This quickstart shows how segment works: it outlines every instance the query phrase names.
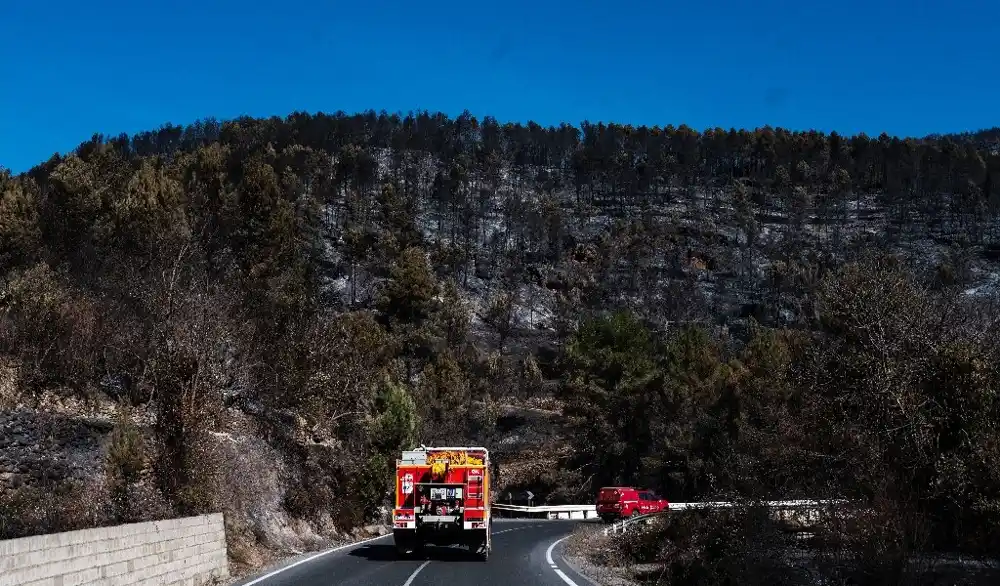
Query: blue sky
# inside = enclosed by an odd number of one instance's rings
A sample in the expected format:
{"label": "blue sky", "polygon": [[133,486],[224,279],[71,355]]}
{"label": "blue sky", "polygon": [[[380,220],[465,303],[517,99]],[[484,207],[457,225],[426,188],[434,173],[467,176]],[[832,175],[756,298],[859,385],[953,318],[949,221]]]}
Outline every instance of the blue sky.
{"label": "blue sky", "polygon": [[688,124],[696,128],[778,126],[850,133],[913,135],[976,129],[1000,124],[1000,1],[847,0],[708,0],[679,2],[512,0],[504,2],[442,2],[295,0],[171,0],[1,0],[0,5],[0,164],[17,172],[74,147],[95,132],[113,134],[153,129],[166,122],[185,123],[204,117],[285,115],[293,111],[438,110],[454,115],[468,108],[474,115],[547,124],[600,120],[645,124]]}

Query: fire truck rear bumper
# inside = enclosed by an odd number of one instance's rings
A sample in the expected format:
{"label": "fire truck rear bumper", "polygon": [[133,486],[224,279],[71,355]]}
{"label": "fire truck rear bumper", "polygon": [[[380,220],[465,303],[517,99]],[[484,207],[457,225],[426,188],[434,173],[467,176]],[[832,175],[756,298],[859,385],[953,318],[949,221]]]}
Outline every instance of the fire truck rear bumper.
{"label": "fire truck rear bumper", "polygon": [[414,530],[418,529],[439,531],[486,530],[489,526],[489,521],[487,517],[466,519],[453,515],[425,515],[415,518],[406,518],[399,515],[393,522],[393,530]]}

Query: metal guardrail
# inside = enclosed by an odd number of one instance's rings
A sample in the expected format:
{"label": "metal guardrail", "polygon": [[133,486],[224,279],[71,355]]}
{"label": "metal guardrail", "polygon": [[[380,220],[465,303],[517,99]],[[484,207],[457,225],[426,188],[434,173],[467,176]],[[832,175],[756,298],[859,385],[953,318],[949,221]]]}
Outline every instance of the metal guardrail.
{"label": "metal guardrail", "polygon": [[[604,535],[609,535],[627,532],[629,527],[640,524],[644,525],[653,518],[666,515],[674,511],[689,509],[711,509],[732,508],[740,504],[735,502],[701,502],[699,503],[670,503],[669,508],[658,512],[628,518],[615,522],[603,530]],[[814,512],[828,506],[848,504],[848,500],[838,499],[819,500],[766,501],[761,503],[769,509],[786,510],[796,510]]]}
{"label": "metal guardrail", "polygon": [[[498,511],[509,513],[518,513],[528,516],[544,515],[547,519],[570,519],[581,520],[598,518],[596,505],[588,504],[528,506],[494,503],[491,507]],[[670,503],[669,508],[663,511],[629,518],[616,522],[604,530],[605,534],[622,532],[633,523],[645,523],[651,518],[674,511],[690,509],[712,509],[731,508],[740,504],[736,502],[726,501],[709,502]],[[816,512],[823,507],[846,504],[848,501],[840,499],[806,500],[768,501],[761,504],[771,509],[784,510],[804,510],[810,512]]]}
{"label": "metal guardrail", "polygon": [[492,508],[503,510],[526,512],[549,512],[572,511],[596,511],[596,505],[553,505],[531,506],[513,505],[498,503],[493,503]]}
{"label": "metal guardrail", "polygon": [[[798,500],[776,501],[762,501],[761,504],[769,508],[782,509],[794,509],[846,504],[850,501],[843,499],[821,499],[819,500]],[[735,506],[739,506],[744,503],[727,501],[721,501],[717,502],[669,503],[669,510],[676,510],[706,508],[731,508]]]}
{"label": "metal guardrail", "polygon": [[512,505],[499,503],[495,503],[491,506],[494,510],[512,513],[521,513],[527,516],[542,515],[550,519],[593,519],[598,517],[596,509],[596,505],[560,505],[534,506]]}
{"label": "metal guardrail", "polygon": [[602,531],[604,535],[609,535],[623,533],[627,532],[629,527],[640,524],[645,524],[653,518],[665,515],[670,512],[670,509],[660,511],[640,516],[627,518],[613,523]]}

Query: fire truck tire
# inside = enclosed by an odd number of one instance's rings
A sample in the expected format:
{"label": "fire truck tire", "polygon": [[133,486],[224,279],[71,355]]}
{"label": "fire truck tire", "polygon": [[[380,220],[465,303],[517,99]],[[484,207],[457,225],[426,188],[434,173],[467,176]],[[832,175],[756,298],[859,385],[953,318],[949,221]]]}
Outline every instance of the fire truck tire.
{"label": "fire truck tire", "polygon": [[424,552],[424,544],[419,542],[415,542],[410,544],[397,544],[396,547],[398,557],[408,559],[422,556]]}
{"label": "fire truck tire", "polygon": [[470,551],[478,555],[481,560],[485,561],[487,560],[491,549],[491,545],[488,530],[482,532],[481,536],[477,538],[469,544]]}
{"label": "fire truck tire", "polygon": [[481,542],[469,548],[483,561],[487,561],[490,551],[490,547],[485,542]]}
{"label": "fire truck tire", "polygon": [[421,543],[413,532],[409,531],[396,531],[394,534],[394,540],[398,556],[402,558],[409,557],[412,555],[419,555],[422,551],[423,543]]}

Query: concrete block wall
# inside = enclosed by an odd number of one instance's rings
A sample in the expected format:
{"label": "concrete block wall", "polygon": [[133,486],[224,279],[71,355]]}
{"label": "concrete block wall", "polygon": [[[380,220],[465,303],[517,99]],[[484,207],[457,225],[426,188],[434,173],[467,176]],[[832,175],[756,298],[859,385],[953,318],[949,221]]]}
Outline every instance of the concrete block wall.
{"label": "concrete block wall", "polygon": [[130,524],[0,541],[0,586],[73,586],[82,585],[105,586],[190,586],[210,584],[215,578],[228,578],[228,564],[223,514],[213,514],[171,520]]}

